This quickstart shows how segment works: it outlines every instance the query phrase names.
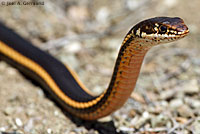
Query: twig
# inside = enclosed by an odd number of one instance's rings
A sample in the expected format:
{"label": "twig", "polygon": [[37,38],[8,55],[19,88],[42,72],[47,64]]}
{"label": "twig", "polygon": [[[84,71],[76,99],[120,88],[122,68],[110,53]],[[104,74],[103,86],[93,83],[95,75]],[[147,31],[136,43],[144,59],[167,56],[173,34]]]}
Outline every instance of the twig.
{"label": "twig", "polygon": [[194,121],[194,119],[189,119],[186,123],[182,124],[177,123],[175,119],[171,118],[171,119],[173,123],[174,124],[175,124],[173,128],[170,129],[167,133],[167,134],[171,134],[173,132],[177,129],[179,128],[183,130],[183,129]]}

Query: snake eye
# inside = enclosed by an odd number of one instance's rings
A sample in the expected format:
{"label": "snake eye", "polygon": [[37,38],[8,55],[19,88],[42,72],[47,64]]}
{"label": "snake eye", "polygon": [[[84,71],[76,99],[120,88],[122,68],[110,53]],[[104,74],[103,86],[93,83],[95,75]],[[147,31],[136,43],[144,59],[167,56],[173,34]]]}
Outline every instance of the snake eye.
{"label": "snake eye", "polygon": [[167,27],[162,25],[161,27],[160,25],[160,31],[163,33],[167,32]]}

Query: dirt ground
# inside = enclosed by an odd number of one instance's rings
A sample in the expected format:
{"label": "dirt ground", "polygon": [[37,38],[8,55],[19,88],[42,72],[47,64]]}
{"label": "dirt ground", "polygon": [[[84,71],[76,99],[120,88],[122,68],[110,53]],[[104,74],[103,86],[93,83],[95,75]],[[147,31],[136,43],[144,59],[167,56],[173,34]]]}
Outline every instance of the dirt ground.
{"label": "dirt ground", "polygon": [[[135,89],[127,103],[118,111],[111,115],[111,118],[114,123],[117,132],[130,134],[137,133],[139,134],[145,131],[152,132],[174,134],[200,134],[200,66],[200,30],[200,16],[200,0],[164,0],[160,1],[154,0],[117,0],[113,1],[101,0],[80,0],[44,1],[38,0],[41,5],[32,5],[26,1],[20,5],[15,4],[20,1],[6,0],[0,0],[0,21],[4,23],[9,27],[38,47],[50,53],[64,63],[68,65],[76,71],[85,85],[95,93],[98,94],[105,90],[109,82],[120,45],[127,31],[136,23],[147,18],[158,16],[177,16],[182,18],[189,27],[190,33],[186,38],[172,43],[152,48],[147,54]],[[0,133],[9,132],[27,134],[95,134],[104,133],[94,128],[88,129],[83,125],[78,126],[67,116],[61,110],[53,101],[46,97],[42,89],[23,76],[20,72],[3,61],[0,61]],[[8,1],[17,2],[12,5],[6,5]],[[107,32],[111,33],[109,35],[105,34]]]}

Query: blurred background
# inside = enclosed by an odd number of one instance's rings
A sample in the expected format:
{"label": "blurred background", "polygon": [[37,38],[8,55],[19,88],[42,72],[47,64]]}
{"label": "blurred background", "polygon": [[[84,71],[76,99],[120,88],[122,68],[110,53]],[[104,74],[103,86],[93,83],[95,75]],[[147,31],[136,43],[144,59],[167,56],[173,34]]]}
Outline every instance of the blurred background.
{"label": "blurred background", "polygon": [[[34,44],[38,47],[50,53],[65,64],[68,65],[76,71],[85,85],[97,95],[107,88],[118,52],[119,48],[124,37],[131,27],[140,21],[151,17],[162,16],[178,17],[182,18],[189,27],[190,33],[186,38],[172,43],[152,48],[146,56],[135,91],[131,96],[127,103],[118,111],[113,114],[112,118],[118,131],[122,131],[128,133],[141,133],[144,131],[164,133],[179,133],[187,134],[191,133],[198,134],[200,131],[200,85],[200,52],[200,21],[199,12],[200,0],[195,0],[191,1],[185,0],[117,0],[113,1],[103,0],[64,0],[56,1],[52,0],[46,1],[38,0],[26,1],[20,5],[3,5],[2,2],[19,2],[10,0],[0,0],[0,21]],[[34,85],[16,70],[8,65],[4,62],[0,60],[0,131],[16,131],[20,133],[47,133],[78,134],[93,133],[98,134],[97,130],[88,130],[83,127],[78,127],[69,120],[53,102],[46,98],[40,87]],[[39,3],[39,5],[32,5],[27,2],[32,2]]]}

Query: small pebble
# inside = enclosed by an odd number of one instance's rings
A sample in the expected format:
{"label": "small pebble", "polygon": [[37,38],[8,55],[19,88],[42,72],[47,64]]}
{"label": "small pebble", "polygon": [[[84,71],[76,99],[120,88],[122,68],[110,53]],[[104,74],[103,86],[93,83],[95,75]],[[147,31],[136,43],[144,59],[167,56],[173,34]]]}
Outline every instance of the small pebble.
{"label": "small pebble", "polygon": [[166,126],[164,125],[168,123],[167,122],[169,121],[169,118],[165,115],[161,114],[157,116],[156,116],[151,119],[151,125],[154,127],[152,128],[157,127]]}
{"label": "small pebble", "polygon": [[189,97],[185,97],[187,98],[184,98],[184,100],[186,103],[187,104],[193,108],[198,108],[196,109],[200,108],[200,100],[194,99]]}
{"label": "small pebble", "polygon": [[180,117],[176,117],[176,121],[181,123],[182,124],[183,124],[187,123],[188,119],[186,118]]}
{"label": "small pebble", "polygon": [[183,105],[183,101],[180,99],[175,99],[171,101],[170,100],[170,105],[169,103],[170,107],[174,109],[179,107]]}
{"label": "small pebble", "polygon": [[135,127],[136,129],[137,127],[137,129],[141,127],[146,121],[150,119],[150,116],[148,112],[146,110],[142,115],[141,119],[140,117],[139,120],[136,122]]}
{"label": "small pebble", "polygon": [[23,125],[22,121],[20,120],[22,119],[16,118],[15,121],[16,125],[20,127],[24,126]]}
{"label": "small pebble", "polygon": [[1,131],[6,131],[6,128],[5,127],[1,127],[0,130]]}
{"label": "small pebble", "polygon": [[44,97],[44,92],[40,89],[38,89],[37,92],[38,95],[42,97]]}
{"label": "small pebble", "polygon": [[[38,112],[34,111],[36,110],[31,107],[27,110],[27,113],[26,111],[27,116],[32,116],[36,114]],[[31,105],[30,104],[30,106],[31,106]]]}
{"label": "small pebble", "polygon": [[59,113],[56,109],[56,111],[54,111],[54,115],[57,116],[59,115]]}
{"label": "small pebble", "polygon": [[52,129],[48,128],[47,131],[48,134],[51,134],[52,133]]}
{"label": "small pebble", "polygon": [[129,8],[127,9],[134,10],[139,7],[140,4],[142,0],[126,0],[126,6]]}
{"label": "small pebble", "polygon": [[190,109],[191,108],[186,105],[181,105],[183,106],[180,106],[177,110],[180,116],[185,117],[194,117],[193,111]]}
{"label": "small pebble", "polygon": [[10,69],[9,67],[6,71],[8,75],[13,76],[17,74],[17,73],[16,69],[10,67]]}
{"label": "small pebble", "polygon": [[136,113],[137,114],[135,110],[130,110],[129,115],[131,117],[135,117]]}
{"label": "small pebble", "polygon": [[197,101],[197,100],[193,102],[192,105],[194,108],[200,108],[200,101]]}
{"label": "small pebble", "polygon": [[173,7],[177,5],[178,1],[179,0],[164,0],[164,4],[169,7]]}
{"label": "small pebble", "polygon": [[146,110],[142,115],[142,117],[147,118],[149,118],[149,114]]}
{"label": "small pebble", "polygon": [[7,107],[4,109],[4,113],[7,115],[12,115],[15,111],[16,110],[12,107]]}
{"label": "small pebble", "polygon": [[99,122],[108,122],[112,120],[111,116],[108,116],[98,119]]}
{"label": "small pebble", "polygon": [[137,101],[141,103],[145,103],[145,101],[143,97],[139,94],[135,92],[134,91],[131,95],[131,99],[132,98]]}
{"label": "small pebble", "polygon": [[162,91],[160,95],[160,97],[163,101],[164,100],[174,97],[176,95],[174,90],[164,90],[166,91]]}
{"label": "small pebble", "polygon": [[66,52],[71,53],[75,53],[80,52],[81,48],[81,43],[79,42],[71,42],[70,45],[65,45],[64,49],[65,49]]}
{"label": "small pebble", "polygon": [[25,132],[30,132],[32,128],[33,130],[34,126],[34,119],[32,117],[31,120],[30,118],[26,124],[25,124],[24,128]]}
{"label": "small pebble", "polygon": [[122,126],[118,128],[122,131],[128,132],[132,132],[136,129],[132,128],[126,127],[124,126]]}
{"label": "small pebble", "polygon": [[187,83],[187,81],[183,86],[182,84],[183,88],[183,91],[188,94],[192,94],[199,93],[200,89],[199,91],[198,81],[195,79],[192,80]]}
{"label": "small pebble", "polygon": [[106,18],[108,18],[110,13],[109,11],[110,10],[105,7],[103,7],[99,9],[96,15],[97,22],[98,21],[102,23],[107,23],[108,19]]}

